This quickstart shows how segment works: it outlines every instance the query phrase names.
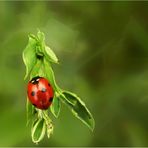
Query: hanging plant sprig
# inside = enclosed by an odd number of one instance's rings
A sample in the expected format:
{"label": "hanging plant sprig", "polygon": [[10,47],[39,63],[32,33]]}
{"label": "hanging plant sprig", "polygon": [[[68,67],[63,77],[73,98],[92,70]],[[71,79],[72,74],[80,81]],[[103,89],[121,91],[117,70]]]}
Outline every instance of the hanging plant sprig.
{"label": "hanging plant sprig", "polygon": [[66,104],[73,114],[73,115],[79,119],[87,126],[93,131],[94,127],[94,120],[90,112],[87,108],[84,102],[75,94],[71,92],[63,90],[57,85],[55,80],[54,73],[51,67],[53,63],[58,64],[58,60],[56,56],[52,50],[45,44],[45,37],[43,33],[39,31],[38,30],[37,36],[30,34],[29,37],[29,41],[26,47],[23,52],[23,60],[26,67],[26,72],[25,79],[29,77],[29,80],[27,90],[27,101],[26,105],[27,113],[27,124],[31,122],[32,123],[31,132],[32,142],[37,143],[41,141],[45,135],[46,132],[48,137],[49,138],[53,132],[53,124],[49,116],[49,112],[50,112],[57,118],[58,118],[60,111],[61,103],[62,103]]}

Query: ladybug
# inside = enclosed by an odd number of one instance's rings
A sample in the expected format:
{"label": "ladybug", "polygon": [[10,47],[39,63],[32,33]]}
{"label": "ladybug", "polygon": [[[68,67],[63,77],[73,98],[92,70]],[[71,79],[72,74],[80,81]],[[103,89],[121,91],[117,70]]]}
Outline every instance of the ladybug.
{"label": "ladybug", "polygon": [[37,77],[32,78],[30,82],[29,80],[28,86],[28,90],[27,88],[28,92],[27,90],[28,97],[31,103],[37,108],[44,110],[49,109],[47,108],[51,105],[53,98],[54,94],[52,86],[50,84],[47,79],[46,79],[42,77],[37,76]]}

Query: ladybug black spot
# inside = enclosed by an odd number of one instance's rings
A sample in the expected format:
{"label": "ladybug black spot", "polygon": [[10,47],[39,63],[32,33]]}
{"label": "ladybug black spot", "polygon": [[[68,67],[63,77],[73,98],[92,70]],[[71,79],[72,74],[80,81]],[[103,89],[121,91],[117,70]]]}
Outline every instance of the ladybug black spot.
{"label": "ladybug black spot", "polygon": [[31,93],[32,96],[35,96],[35,92],[33,90]]}
{"label": "ladybug black spot", "polygon": [[50,86],[50,84],[48,83],[49,88]]}
{"label": "ladybug black spot", "polygon": [[49,102],[52,102],[53,101],[53,97],[52,96],[49,100]]}
{"label": "ladybug black spot", "polygon": [[46,92],[46,89],[44,88],[43,87],[41,91],[43,92]]}

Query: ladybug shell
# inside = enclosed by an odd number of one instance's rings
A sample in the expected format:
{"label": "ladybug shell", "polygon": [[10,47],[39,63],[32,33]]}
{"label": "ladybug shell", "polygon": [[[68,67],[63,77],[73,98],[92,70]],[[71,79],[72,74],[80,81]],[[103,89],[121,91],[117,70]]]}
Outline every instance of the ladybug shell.
{"label": "ladybug shell", "polygon": [[28,97],[30,101],[35,107],[43,110],[48,109],[48,108],[51,104],[53,99],[54,93],[52,88],[50,84],[47,79],[46,79],[42,77],[35,77],[30,81],[29,81],[28,85],[28,89],[27,94],[28,92]]}

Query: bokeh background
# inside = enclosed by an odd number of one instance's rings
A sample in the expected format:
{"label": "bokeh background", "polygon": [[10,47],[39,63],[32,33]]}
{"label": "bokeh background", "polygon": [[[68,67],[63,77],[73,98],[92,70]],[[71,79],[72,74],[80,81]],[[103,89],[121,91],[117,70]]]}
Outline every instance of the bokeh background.
{"label": "bokeh background", "polygon": [[26,110],[25,106],[26,100],[26,87],[27,81],[23,80],[25,72],[25,68],[22,59],[22,52],[28,41],[28,34],[32,33],[36,34],[38,28],[46,34],[46,43],[54,50],[60,61],[60,65],[53,65],[57,83],[63,88],[77,93],[87,105],[94,117],[96,122],[96,126],[93,133],[71,114],[71,112],[63,104],[59,119],[54,119],[52,115],[55,127],[53,136],[49,139],[46,138],[40,143],[37,146],[148,146],[148,2],[117,2],[119,1],[110,2],[68,1],[46,1],[42,2],[36,1],[18,1],[14,2],[8,1],[1,1],[0,4],[0,146],[36,146],[31,140],[30,131],[30,127],[26,127]]}

